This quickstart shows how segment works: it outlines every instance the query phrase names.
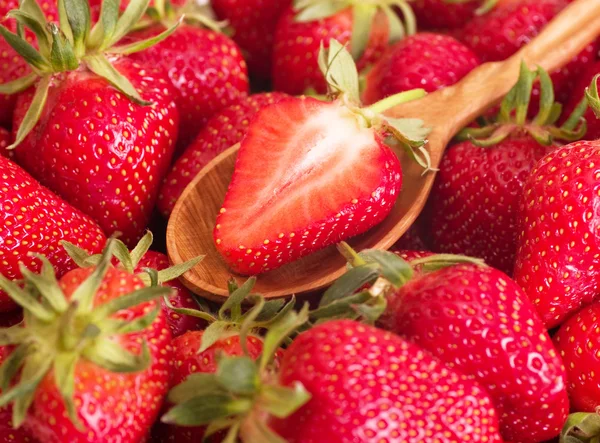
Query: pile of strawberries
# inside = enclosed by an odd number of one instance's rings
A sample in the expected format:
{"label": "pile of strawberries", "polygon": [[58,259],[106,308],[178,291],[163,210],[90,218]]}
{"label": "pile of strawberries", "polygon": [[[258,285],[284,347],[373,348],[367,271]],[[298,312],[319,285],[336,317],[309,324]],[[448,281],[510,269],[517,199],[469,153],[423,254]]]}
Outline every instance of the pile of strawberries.
{"label": "pile of strawberries", "polygon": [[[522,65],[518,81],[499,107],[491,108],[454,138],[436,172],[430,165],[424,122],[389,118],[387,109],[456,83],[483,63],[507,59],[538,34],[571,0],[8,0],[0,4],[0,263],[0,442],[182,442],[309,443],[326,442],[489,443],[600,442],[600,267],[600,38],[555,72]],[[165,227],[179,197],[195,176],[219,154],[239,142],[240,147],[233,177],[213,231],[215,246],[231,270],[228,299],[220,306],[191,293],[178,279],[202,258],[172,266],[165,254]],[[354,251],[343,240],[367,232],[388,216],[403,188],[400,148],[437,178],[421,217],[390,251]],[[347,272],[324,292],[268,302],[252,289],[259,276],[334,243],[348,262]]]}

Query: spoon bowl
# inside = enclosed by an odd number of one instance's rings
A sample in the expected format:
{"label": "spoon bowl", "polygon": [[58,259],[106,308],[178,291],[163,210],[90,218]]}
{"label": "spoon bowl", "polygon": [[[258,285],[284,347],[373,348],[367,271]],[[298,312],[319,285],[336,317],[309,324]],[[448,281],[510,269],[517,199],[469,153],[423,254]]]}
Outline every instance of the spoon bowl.
{"label": "spoon bowl", "polygon": [[[561,12],[539,35],[512,57],[502,62],[487,63],[477,68],[455,85],[430,94],[419,100],[402,104],[385,113],[391,117],[421,119],[432,129],[427,147],[434,169],[439,165],[445,148],[457,132],[490,107],[498,103],[517,81],[522,59],[531,67],[539,65],[550,72],[566,64],[588,44],[600,35],[600,0],[576,0]],[[205,167],[184,190],[171,215],[167,230],[168,253],[173,264],[178,264],[200,255],[206,256],[199,264],[182,276],[182,282],[196,294],[221,302],[228,295],[227,282],[234,274],[227,266],[214,246],[213,233],[216,217],[221,207],[232,175],[239,146],[235,145],[218,156]],[[422,176],[422,168],[401,152],[397,152],[403,168],[403,183],[401,192],[394,208],[385,220],[362,235],[349,239],[348,243],[357,250],[369,248],[388,249],[405,233],[423,209],[435,177],[433,171]],[[331,246],[273,271],[258,275],[254,290],[267,298],[281,297],[311,292],[328,286],[345,271],[345,259]]]}

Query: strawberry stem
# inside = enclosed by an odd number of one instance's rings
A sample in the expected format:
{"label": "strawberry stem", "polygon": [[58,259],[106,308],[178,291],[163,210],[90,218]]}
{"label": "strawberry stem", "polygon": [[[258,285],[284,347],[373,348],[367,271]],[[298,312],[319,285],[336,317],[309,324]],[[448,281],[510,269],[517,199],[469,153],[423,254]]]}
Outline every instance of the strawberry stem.
{"label": "strawberry stem", "polygon": [[423,89],[414,89],[407,91],[401,92],[385,98],[371,105],[367,109],[376,114],[381,114],[390,109],[400,104],[419,99],[427,95],[426,91]]}

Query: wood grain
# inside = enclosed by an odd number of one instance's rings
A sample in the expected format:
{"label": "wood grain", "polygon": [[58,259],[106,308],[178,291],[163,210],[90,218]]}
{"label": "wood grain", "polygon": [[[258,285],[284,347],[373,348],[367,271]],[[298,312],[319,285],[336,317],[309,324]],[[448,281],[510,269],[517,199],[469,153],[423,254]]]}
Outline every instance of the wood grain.
{"label": "wood grain", "polygon": [[[531,67],[538,65],[550,71],[566,64],[587,45],[600,35],[600,0],[577,0],[572,3],[544,29],[542,33],[516,54],[503,62],[487,63],[474,70],[459,83],[431,94],[417,101],[403,104],[388,112],[389,116],[422,118],[433,130],[429,137],[428,149],[435,167],[439,164],[446,146],[455,134],[489,107],[497,104],[516,82],[521,61],[525,60]],[[182,277],[182,282],[195,293],[220,302],[227,294],[227,281],[233,275],[214,246],[212,234],[217,213],[222,205],[234,168],[238,145],[218,156],[201,171],[183,192],[172,213],[167,230],[167,242],[169,257],[175,265],[199,255],[205,255],[205,259]],[[422,177],[420,167],[399,153],[403,167],[403,189],[391,214],[380,224],[361,236],[350,239],[349,243],[357,250],[368,248],[388,249],[403,235],[420,213],[428,197],[434,178],[434,172]],[[309,292],[327,286],[344,272],[344,261],[333,246],[276,270],[258,276],[255,291],[269,298]]]}

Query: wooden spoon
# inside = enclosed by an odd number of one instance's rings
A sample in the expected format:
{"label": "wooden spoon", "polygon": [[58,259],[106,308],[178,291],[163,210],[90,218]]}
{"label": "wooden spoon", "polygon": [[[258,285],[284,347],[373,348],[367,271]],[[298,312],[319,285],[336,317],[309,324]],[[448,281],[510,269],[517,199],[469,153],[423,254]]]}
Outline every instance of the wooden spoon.
{"label": "wooden spoon", "polygon": [[[600,35],[600,0],[576,0],[566,8],[533,40],[512,57],[502,62],[488,63],[477,68],[456,85],[430,94],[420,100],[403,104],[387,112],[389,116],[420,118],[433,130],[429,137],[428,147],[434,168],[438,166],[446,146],[459,130],[468,124],[489,107],[499,102],[517,81],[521,60],[525,60],[531,68],[537,64],[550,71],[565,65],[588,44]],[[224,199],[234,168],[238,145],[220,154],[200,172],[184,191],[173,211],[167,228],[167,244],[169,256],[175,265],[199,255],[205,255],[205,259],[183,276],[182,282],[194,292],[217,301],[222,301],[227,294],[227,281],[233,275],[214,246],[212,234],[216,217]],[[403,167],[403,188],[393,211],[383,222],[366,233],[349,240],[350,245],[358,250],[369,248],[388,249],[404,234],[422,210],[433,183],[434,172],[421,176],[422,169],[399,152]],[[309,292],[329,285],[344,272],[345,262],[333,246],[282,267],[258,276],[255,291],[267,297],[279,297]]]}

